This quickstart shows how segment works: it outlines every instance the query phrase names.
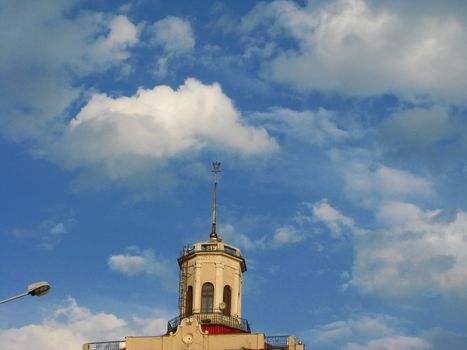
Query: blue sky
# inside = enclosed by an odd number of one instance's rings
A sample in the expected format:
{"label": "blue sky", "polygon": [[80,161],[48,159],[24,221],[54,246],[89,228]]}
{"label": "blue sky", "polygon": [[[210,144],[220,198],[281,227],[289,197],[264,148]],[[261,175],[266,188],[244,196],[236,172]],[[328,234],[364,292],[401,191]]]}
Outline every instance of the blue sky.
{"label": "blue sky", "polygon": [[467,348],[467,195],[466,175],[467,7],[463,1],[365,1],[361,0],[237,2],[195,1],[0,1],[0,84],[1,240],[0,271],[2,299],[23,291],[28,283],[47,279],[54,289],[45,299],[30,298],[2,305],[0,332],[3,346],[20,349],[76,349],[84,342],[122,338],[126,335],[160,335],[169,319],[177,315],[177,258],[183,246],[209,238],[212,189],[211,160],[221,160],[218,226],[223,239],[241,248],[248,265],[244,286],[243,316],[250,321],[253,331],[269,334],[296,334],[312,349],[378,350],[461,349]]}

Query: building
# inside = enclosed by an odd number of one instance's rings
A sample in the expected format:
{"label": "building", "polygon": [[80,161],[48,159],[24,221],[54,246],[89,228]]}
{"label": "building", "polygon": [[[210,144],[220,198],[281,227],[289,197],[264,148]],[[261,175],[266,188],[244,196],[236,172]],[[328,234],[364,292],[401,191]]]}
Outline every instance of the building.
{"label": "building", "polygon": [[216,215],[217,175],[220,170],[220,162],[213,162],[213,171],[215,176],[214,187],[214,201],[212,213],[212,226],[208,241],[195,244],[185,248],[178,260],[180,270],[179,297],[179,316],[169,321],[166,334],[159,336],[127,336],[124,341],[96,343],[88,343],[83,345],[83,350],[183,350],[214,350],[239,349],[258,350],[263,349],[304,350],[304,345],[296,340],[295,336],[267,336],[263,333],[253,333],[247,320],[242,318],[242,275],[247,269],[246,263],[239,249],[223,242],[216,229]]}

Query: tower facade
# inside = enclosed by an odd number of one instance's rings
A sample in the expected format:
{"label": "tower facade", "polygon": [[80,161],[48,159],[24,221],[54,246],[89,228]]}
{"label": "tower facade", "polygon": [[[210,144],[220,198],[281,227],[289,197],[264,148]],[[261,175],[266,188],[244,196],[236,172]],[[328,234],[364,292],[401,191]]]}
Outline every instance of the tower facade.
{"label": "tower facade", "polygon": [[210,241],[195,244],[190,248],[185,248],[182,255],[178,260],[180,271],[180,299],[179,308],[181,318],[200,314],[205,318],[213,314],[237,319],[241,319],[242,281],[242,275],[246,270],[246,264],[239,249],[223,242],[218,238]]}

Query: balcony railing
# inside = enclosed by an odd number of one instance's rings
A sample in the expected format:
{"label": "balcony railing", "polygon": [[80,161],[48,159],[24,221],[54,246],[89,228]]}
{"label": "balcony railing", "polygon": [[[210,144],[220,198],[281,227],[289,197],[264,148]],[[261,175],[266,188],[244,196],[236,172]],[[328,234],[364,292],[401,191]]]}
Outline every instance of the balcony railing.
{"label": "balcony railing", "polygon": [[[238,318],[217,313],[211,313],[207,314],[203,313],[204,314],[192,314],[190,317],[196,318],[199,323],[203,326],[212,325],[220,325],[241,330],[245,332],[250,333],[251,331],[249,323],[246,319]],[[167,332],[174,332],[177,328],[181,320],[180,316],[168,321]]]}
{"label": "balcony railing", "polygon": [[101,342],[89,343],[89,350],[119,350],[119,344],[123,341],[110,341],[108,342]]}
{"label": "balcony railing", "polygon": [[[226,253],[230,255],[236,256],[240,256],[240,254],[238,250],[234,248],[227,245],[223,245],[223,250],[219,250],[218,248],[219,248],[217,243],[203,243],[205,244],[201,244],[201,247],[199,251],[205,252],[206,251],[223,251]],[[196,246],[186,246],[181,253],[181,256],[185,256],[193,254],[197,251],[195,247]]]}
{"label": "balcony railing", "polygon": [[286,336],[266,336],[265,339],[265,349],[287,349],[289,345],[288,338],[290,337]]}

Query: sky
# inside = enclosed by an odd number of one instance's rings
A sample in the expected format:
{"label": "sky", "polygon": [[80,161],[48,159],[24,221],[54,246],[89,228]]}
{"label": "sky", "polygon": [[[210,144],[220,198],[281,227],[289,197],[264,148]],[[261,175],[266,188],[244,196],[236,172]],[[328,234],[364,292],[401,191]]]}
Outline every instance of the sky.
{"label": "sky", "polygon": [[338,0],[324,1],[172,1],[0,0],[0,240],[0,300],[23,292],[29,283],[46,280],[53,288],[45,298],[28,297],[1,306],[0,331],[1,347],[19,349],[79,349],[84,342],[122,339],[128,335],[161,335],[168,320],[178,315],[178,256],[184,246],[209,239],[213,188],[211,161],[222,161],[218,197],[218,231],[225,241],[240,248],[249,268],[244,275],[243,317],[249,320],[253,331],[273,335],[294,334],[312,350],[454,350],[467,348],[467,112],[467,3],[463,1]]}

